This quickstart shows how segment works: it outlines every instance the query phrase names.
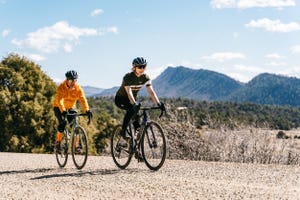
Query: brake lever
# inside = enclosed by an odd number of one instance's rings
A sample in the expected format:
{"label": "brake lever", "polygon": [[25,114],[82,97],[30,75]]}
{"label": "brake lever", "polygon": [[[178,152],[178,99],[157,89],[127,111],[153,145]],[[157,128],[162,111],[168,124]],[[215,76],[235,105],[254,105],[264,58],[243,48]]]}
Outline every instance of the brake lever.
{"label": "brake lever", "polygon": [[91,118],[93,117],[89,116],[88,117],[88,123],[86,124],[90,125],[91,122]]}
{"label": "brake lever", "polygon": [[165,112],[166,114],[166,111],[161,110],[161,112],[159,116],[160,119],[162,117]]}

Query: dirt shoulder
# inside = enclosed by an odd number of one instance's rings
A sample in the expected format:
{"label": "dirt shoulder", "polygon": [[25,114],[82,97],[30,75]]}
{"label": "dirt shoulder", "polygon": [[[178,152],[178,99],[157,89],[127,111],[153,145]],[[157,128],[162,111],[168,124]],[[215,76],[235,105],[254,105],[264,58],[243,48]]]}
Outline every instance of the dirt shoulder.
{"label": "dirt shoulder", "polygon": [[119,170],[114,164],[111,157],[97,156],[89,156],[87,164],[83,170],[77,170],[70,159],[65,169],[60,169],[56,163],[55,155],[40,154],[0,153],[0,199],[292,199],[290,200],[300,199],[300,166],[274,165],[262,165],[248,164],[205,162],[200,161],[166,160],[165,164],[159,171],[155,172],[150,171],[143,163],[138,163],[133,159],[127,170]]}

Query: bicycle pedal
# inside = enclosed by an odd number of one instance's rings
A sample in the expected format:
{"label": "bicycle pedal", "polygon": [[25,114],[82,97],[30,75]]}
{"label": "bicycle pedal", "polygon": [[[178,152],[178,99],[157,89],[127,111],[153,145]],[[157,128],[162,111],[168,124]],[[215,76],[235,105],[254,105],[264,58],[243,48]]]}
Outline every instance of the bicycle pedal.
{"label": "bicycle pedal", "polygon": [[144,161],[143,157],[139,157],[138,160],[138,162],[144,162]]}
{"label": "bicycle pedal", "polygon": [[79,154],[83,153],[83,149],[81,147],[77,147],[75,150],[76,155],[77,154]]}
{"label": "bicycle pedal", "polygon": [[143,162],[144,160],[142,155],[140,154],[142,153],[136,152],[135,154],[135,158],[139,161],[137,162]]}

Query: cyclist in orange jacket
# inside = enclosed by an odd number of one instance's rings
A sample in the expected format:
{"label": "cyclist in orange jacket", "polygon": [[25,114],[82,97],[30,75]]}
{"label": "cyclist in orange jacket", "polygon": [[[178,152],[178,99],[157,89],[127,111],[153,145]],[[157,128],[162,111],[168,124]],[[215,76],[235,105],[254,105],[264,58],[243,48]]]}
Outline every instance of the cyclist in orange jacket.
{"label": "cyclist in orange jacket", "polygon": [[56,143],[55,145],[56,151],[60,151],[60,141],[61,143],[63,133],[65,129],[67,117],[67,111],[72,112],[76,111],[75,110],[77,100],[79,100],[83,110],[83,112],[85,112],[90,116],[88,117],[92,117],[92,112],[90,111],[88,103],[83,90],[77,82],[78,77],[78,73],[74,70],[70,70],[65,73],[66,79],[58,86],[53,104],[55,115],[59,123],[58,128],[57,126],[58,131],[56,135]]}

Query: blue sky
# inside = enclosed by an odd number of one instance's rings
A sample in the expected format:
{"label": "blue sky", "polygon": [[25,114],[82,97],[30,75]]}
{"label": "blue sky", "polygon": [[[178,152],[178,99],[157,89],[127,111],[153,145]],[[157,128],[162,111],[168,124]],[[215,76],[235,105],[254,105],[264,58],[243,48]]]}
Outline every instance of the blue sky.
{"label": "blue sky", "polygon": [[57,82],[63,80],[65,72],[70,69],[76,69],[79,73],[79,81],[80,85],[108,88],[120,85],[124,74],[130,71],[132,59],[138,56],[144,56],[148,61],[147,73],[153,79],[169,66],[184,66],[195,69],[206,69],[223,73],[242,82],[247,82],[257,75],[266,72],[296,77],[300,78],[300,2],[296,0],[154,0],[47,0],[40,1],[33,0],[0,0],[0,55],[2,59],[10,53],[17,53],[25,56],[40,65],[42,70]]}

